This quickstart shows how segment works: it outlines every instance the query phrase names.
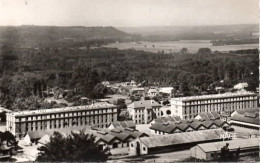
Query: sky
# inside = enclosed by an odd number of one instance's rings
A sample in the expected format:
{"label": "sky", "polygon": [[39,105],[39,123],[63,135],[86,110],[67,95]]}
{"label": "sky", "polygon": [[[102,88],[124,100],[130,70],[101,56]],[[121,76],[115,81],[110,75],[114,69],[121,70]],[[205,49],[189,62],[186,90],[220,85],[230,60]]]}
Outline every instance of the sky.
{"label": "sky", "polygon": [[210,25],[246,24],[258,24],[259,8],[258,0],[0,0],[0,25],[44,25],[67,26],[106,26],[125,27],[148,26],[171,26],[178,25],[187,26]]}

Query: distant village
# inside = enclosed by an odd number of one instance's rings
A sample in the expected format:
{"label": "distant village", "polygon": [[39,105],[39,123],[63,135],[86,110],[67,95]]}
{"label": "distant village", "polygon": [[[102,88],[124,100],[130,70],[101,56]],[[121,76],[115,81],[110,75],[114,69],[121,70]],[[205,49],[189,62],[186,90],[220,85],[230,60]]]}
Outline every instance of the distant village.
{"label": "distant village", "polygon": [[[109,149],[109,160],[115,160],[120,159],[126,161],[143,161],[141,156],[159,156],[156,158],[164,159],[169,161],[174,160],[173,156],[180,159],[191,158],[195,160],[215,161],[223,157],[223,152],[226,152],[224,157],[242,156],[259,151],[259,101],[258,92],[249,92],[244,89],[249,85],[246,83],[239,83],[235,85],[232,91],[222,93],[223,87],[214,87],[219,94],[208,94],[196,96],[184,96],[179,92],[175,91],[173,87],[167,87],[153,86],[144,86],[144,83],[137,83],[133,80],[128,82],[115,82],[103,81],[102,84],[106,87],[111,89],[114,93],[107,96],[103,99],[91,100],[86,97],[79,97],[80,104],[76,105],[72,102],[68,102],[65,97],[70,90],[53,89],[49,88],[45,93],[49,95],[44,100],[48,103],[55,103],[58,107],[54,108],[23,111],[12,111],[1,107],[1,112],[6,112],[6,122],[1,126],[2,132],[9,132],[15,136],[19,147],[13,152],[15,146],[2,143],[0,158],[10,157],[26,161],[35,161],[38,153],[38,148],[47,144],[50,140],[54,132],[57,131],[67,136],[74,132],[84,131],[84,132],[95,136],[95,141],[100,149]],[[180,150],[185,157],[176,156]],[[155,158],[150,161],[159,161]]]}

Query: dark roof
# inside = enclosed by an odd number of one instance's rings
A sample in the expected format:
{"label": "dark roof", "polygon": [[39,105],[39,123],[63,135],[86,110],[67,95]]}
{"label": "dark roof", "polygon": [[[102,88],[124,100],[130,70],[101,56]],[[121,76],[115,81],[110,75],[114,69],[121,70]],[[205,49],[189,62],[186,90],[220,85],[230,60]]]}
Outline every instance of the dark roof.
{"label": "dark roof", "polygon": [[134,137],[134,138],[145,137],[146,135],[146,137],[150,136],[146,134],[147,133],[137,131],[137,130],[129,128],[121,128],[121,129],[123,132],[128,134]]}
{"label": "dark roof", "polygon": [[96,137],[96,141],[103,141],[109,144],[110,143],[115,139],[118,139],[116,136],[108,134],[109,133],[100,134],[102,133],[98,133],[94,134]]}
{"label": "dark roof", "polygon": [[201,126],[203,126],[207,129],[210,129],[211,126],[215,124],[218,127],[222,127],[224,123],[228,123],[224,121],[219,119],[215,120],[200,120],[194,119],[192,120],[183,120],[174,122],[172,121],[163,121],[162,124],[160,120],[158,121],[155,120],[155,123],[149,128],[151,129],[164,132],[167,133],[172,133],[177,129],[182,130],[180,131],[185,132],[189,126],[195,130],[199,130],[197,129]]}
{"label": "dark roof", "polygon": [[136,124],[132,121],[115,121],[117,122],[112,122],[111,125],[112,125],[116,128],[117,127],[119,127],[128,128],[126,127],[131,128],[135,128],[136,126]]}
{"label": "dark roof", "polygon": [[127,141],[127,139],[131,138],[135,138],[133,136],[127,133],[126,133],[119,129],[115,129],[111,130],[106,130],[109,134],[114,136],[121,140],[122,141]]}
{"label": "dark roof", "polygon": [[221,120],[215,120],[214,123],[216,126],[221,127],[225,124],[229,124],[225,121]]}
{"label": "dark roof", "polygon": [[139,140],[149,148],[160,147],[168,146],[173,145],[185,144],[197,142],[210,141],[215,140],[219,140],[221,139],[221,135],[224,134],[224,130],[222,129],[212,129],[210,130],[204,130],[189,132],[178,133],[174,134],[166,135],[155,136],[151,137],[147,137],[139,138]]}
{"label": "dark roof", "polygon": [[197,121],[192,121],[194,122],[190,123],[190,126],[195,130],[197,130],[201,125],[202,127],[202,123]]}
{"label": "dark roof", "polygon": [[169,116],[165,117],[162,117],[155,119],[155,122],[160,122],[161,123],[170,121],[174,122],[182,120],[181,119],[181,118],[177,116]]}
{"label": "dark roof", "polygon": [[202,125],[206,127],[207,128],[208,128],[214,124],[214,122],[209,120],[205,120],[207,121],[202,122]]}

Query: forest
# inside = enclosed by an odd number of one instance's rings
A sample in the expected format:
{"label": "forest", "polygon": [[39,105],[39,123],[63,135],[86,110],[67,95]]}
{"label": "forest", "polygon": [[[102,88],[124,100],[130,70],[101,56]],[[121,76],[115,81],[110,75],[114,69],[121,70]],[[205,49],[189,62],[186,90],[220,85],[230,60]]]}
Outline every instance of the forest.
{"label": "forest", "polygon": [[258,73],[258,50],[254,49],[234,51],[228,53],[214,52],[209,49],[201,48],[196,54],[190,54],[186,48],[177,53],[167,54],[138,51],[132,49],[126,50],[121,50],[110,48],[86,48],[82,49],[74,46],[51,47],[25,48],[4,45],[1,47],[0,64],[0,102],[2,106],[11,109],[21,110],[28,109],[35,109],[45,107],[40,104],[44,98],[44,92],[48,88],[52,88],[56,87],[71,90],[69,89],[77,90],[76,93],[69,94],[71,98],[77,95],[88,97],[92,99],[105,97],[103,96],[110,91],[101,84],[102,81],[127,81],[134,80],[137,82],[147,81],[148,85],[153,85],[158,82],[162,86],[172,86],[177,90],[187,95],[191,95],[200,94],[204,92],[214,91],[214,86],[222,86],[226,88],[231,88],[239,82],[248,82],[249,86],[248,89],[254,91],[258,85],[259,74]]}

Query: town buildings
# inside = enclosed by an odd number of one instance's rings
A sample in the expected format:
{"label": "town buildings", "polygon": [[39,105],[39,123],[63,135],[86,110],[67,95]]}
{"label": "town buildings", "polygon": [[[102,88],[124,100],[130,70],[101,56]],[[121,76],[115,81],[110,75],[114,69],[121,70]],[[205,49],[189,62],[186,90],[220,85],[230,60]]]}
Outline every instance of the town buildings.
{"label": "town buildings", "polygon": [[234,89],[241,90],[247,87],[248,87],[248,83],[239,83],[235,85],[234,84]]}
{"label": "town buildings", "polygon": [[153,100],[147,100],[141,99],[141,101],[135,101],[127,106],[127,110],[128,110],[130,115],[135,123],[136,124],[146,124],[150,123],[153,119],[157,119],[156,118],[161,116],[160,109],[161,105],[157,102]]}
{"label": "town buildings", "polygon": [[156,96],[158,91],[157,90],[156,88],[150,88],[147,93],[147,96],[151,98],[155,97]]}
{"label": "town buildings", "polygon": [[228,148],[230,153],[229,154],[234,156],[237,157],[240,155],[250,152],[255,152],[259,151],[259,138],[253,138],[249,139],[237,139],[228,141],[216,142],[212,143],[208,143],[198,144],[197,146],[193,147],[190,149],[191,157],[202,160],[207,160],[207,161],[211,160],[213,161],[219,159],[219,158],[221,155],[221,147],[222,149],[225,145]]}
{"label": "town buildings", "polygon": [[25,135],[29,131],[44,130],[48,129],[65,128],[71,126],[87,125],[101,127],[106,127],[112,122],[117,121],[117,106],[104,102],[96,103],[91,105],[79,106],[60,108],[58,108],[39,110],[24,111],[8,113],[6,121],[7,130],[17,136],[21,137]]}
{"label": "town buildings", "polygon": [[213,112],[202,112],[198,114],[195,118],[196,119],[198,119],[199,121],[199,119],[212,120],[220,119],[221,118],[219,114],[217,112],[211,111]]}
{"label": "town buildings", "polygon": [[184,149],[188,149],[191,147],[203,142],[209,142],[218,141],[222,140],[221,135],[225,133],[223,129],[213,129],[211,130],[204,130],[200,131],[188,132],[174,134],[158,136],[146,137],[138,138],[134,140],[130,143],[129,150],[129,155],[142,155],[158,153],[167,152]]}
{"label": "town buildings", "polygon": [[58,132],[64,135],[65,136],[67,136],[71,134],[71,132],[77,132],[82,131],[87,134],[93,134],[95,137],[95,141],[100,149],[104,149],[127,148],[129,147],[129,143],[135,139],[143,137],[147,137],[150,136],[146,134],[130,128],[124,128],[118,127],[114,129],[108,129],[92,128],[84,126],[72,126],[74,127],[55,129],[47,130],[29,131],[27,135],[23,138],[27,144],[36,143],[40,143],[40,146],[46,144],[50,139],[54,132]]}
{"label": "town buildings", "polygon": [[194,96],[187,97],[173,98],[171,100],[171,109],[174,114],[174,115],[179,116],[183,119],[191,119],[196,117],[199,113],[203,112],[207,112],[216,111],[214,112],[229,111],[238,110],[257,107],[257,94],[255,93],[242,91],[240,92],[233,93],[217,94],[210,95]]}
{"label": "town buildings", "polygon": [[113,123],[109,124],[108,129],[114,129],[118,127],[127,128],[129,128],[136,129],[136,125],[133,121],[129,120],[127,121],[121,121],[111,122]]}
{"label": "town buildings", "polygon": [[208,120],[202,119],[198,120],[194,119],[186,120],[178,120],[178,118],[169,118],[168,121],[162,120],[163,121],[158,120],[153,124],[152,124],[150,128],[151,134],[163,135],[179,133],[184,132],[191,132],[195,131],[204,130],[214,129],[226,127],[231,126],[225,121],[219,120]]}
{"label": "town buildings", "polygon": [[172,87],[161,87],[159,90],[160,93],[165,93],[171,95],[174,88]]}

